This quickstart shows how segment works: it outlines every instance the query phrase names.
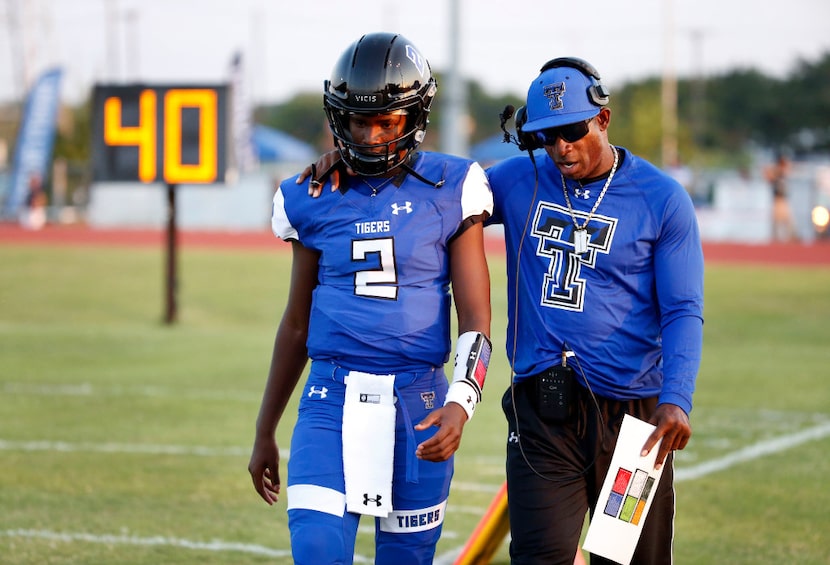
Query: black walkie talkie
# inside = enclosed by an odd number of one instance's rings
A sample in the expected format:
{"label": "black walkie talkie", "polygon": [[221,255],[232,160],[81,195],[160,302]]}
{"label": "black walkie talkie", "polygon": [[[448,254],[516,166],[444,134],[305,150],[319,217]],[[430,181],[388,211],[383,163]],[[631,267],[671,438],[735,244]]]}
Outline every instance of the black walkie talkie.
{"label": "black walkie talkie", "polygon": [[567,365],[567,353],[563,349],[562,358],[562,363],[543,372],[537,379],[537,410],[540,418],[548,422],[565,422],[573,413],[574,373],[572,368]]}

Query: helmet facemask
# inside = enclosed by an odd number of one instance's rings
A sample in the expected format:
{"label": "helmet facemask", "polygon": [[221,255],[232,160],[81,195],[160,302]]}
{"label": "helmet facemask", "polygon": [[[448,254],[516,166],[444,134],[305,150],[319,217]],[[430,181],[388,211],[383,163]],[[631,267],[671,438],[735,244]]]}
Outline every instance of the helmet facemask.
{"label": "helmet facemask", "polygon": [[[411,153],[418,147],[425,137],[429,109],[417,108],[415,117],[405,109],[393,110],[389,112],[355,112],[327,107],[326,111],[336,147],[347,165],[358,174],[366,176],[378,176],[386,174],[406,161]],[[403,133],[395,138],[381,143],[365,144],[356,142],[352,137],[349,126],[350,117],[357,114],[372,115],[380,115],[391,114],[405,111],[406,119]]]}

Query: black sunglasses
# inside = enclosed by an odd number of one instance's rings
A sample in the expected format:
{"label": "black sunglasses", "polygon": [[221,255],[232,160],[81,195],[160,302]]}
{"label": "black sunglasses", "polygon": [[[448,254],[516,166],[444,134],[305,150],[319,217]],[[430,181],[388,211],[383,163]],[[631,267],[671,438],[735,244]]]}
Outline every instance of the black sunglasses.
{"label": "black sunglasses", "polygon": [[560,137],[565,141],[569,143],[575,142],[583,138],[589,132],[589,124],[593,117],[586,120],[557,127],[541,130],[536,132],[537,139],[544,145],[555,145],[557,138]]}

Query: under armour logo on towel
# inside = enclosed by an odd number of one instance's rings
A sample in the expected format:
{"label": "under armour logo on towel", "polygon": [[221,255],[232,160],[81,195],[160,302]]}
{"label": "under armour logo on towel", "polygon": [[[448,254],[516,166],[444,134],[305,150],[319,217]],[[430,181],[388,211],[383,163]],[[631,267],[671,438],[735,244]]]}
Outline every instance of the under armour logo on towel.
{"label": "under armour logo on towel", "polygon": [[396,203],[390,204],[394,215],[398,215],[400,211],[405,211],[407,214],[412,213],[411,201],[406,201],[404,205],[402,206]]}
{"label": "under armour logo on towel", "polygon": [[312,398],[314,394],[319,395],[320,399],[326,398],[328,390],[326,387],[322,387],[318,390],[316,386],[311,386],[307,396],[310,398]]}
{"label": "under armour logo on towel", "polygon": [[363,504],[368,507],[370,501],[380,508],[381,504],[382,495],[378,494],[373,498],[369,497],[368,493],[363,494],[364,499]]}

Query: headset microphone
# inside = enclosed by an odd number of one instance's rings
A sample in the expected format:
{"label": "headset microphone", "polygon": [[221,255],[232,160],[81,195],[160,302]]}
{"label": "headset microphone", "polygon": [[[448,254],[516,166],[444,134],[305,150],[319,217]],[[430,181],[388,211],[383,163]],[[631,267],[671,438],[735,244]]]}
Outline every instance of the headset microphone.
{"label": "headset microphone", "polygon": [[515,142],[513,136],[506,130],[505,125],[507,121],[513,117],[515,110],[514,106],[507,104],[502,113],[499,114],[500,120],[500,127],[504,134],[503,142],[508,143]]}

